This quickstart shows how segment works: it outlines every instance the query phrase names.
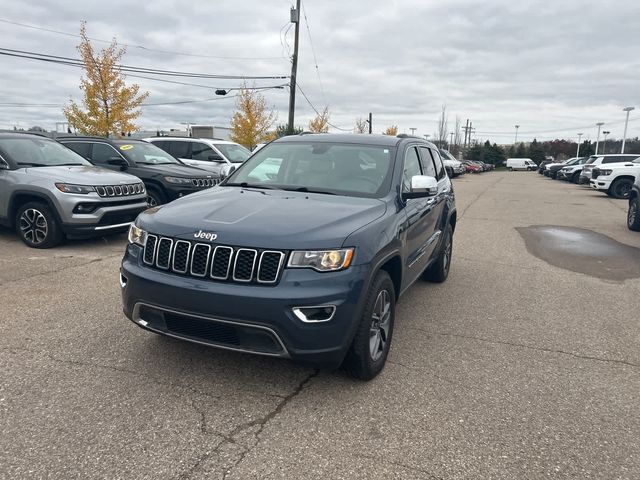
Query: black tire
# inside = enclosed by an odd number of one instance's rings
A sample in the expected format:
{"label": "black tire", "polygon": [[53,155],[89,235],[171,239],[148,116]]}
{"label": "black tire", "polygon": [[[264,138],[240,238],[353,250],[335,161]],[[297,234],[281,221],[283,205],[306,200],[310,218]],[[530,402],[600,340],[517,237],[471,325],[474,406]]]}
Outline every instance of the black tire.
{"label": "black tire", "polygon": [[507,170],[509,171],[513,171],[513,168],[512,167],[508,167]]}
{"label": "black tire", "polygon": [[629,198],[630,193],[634,182],[630,179],[626,178],[619,178],[612,183],[607,193],[611,196],[618,199],[624,199]]}
{"label": "black tire", "polygon": [[51,248],[57,245],[64,239],[64,235],[56,218],[49,207],[45,204],[40,202],[28,202],[20,207],[16,213],[15,222],[15,227],[18,234],[22,241],[29,247],[42,249]]}
{"label": "black tire", "polygon": [[[376,275],[367,293],[360,323],[348,352],[343,363],[343,367],[351,376],[363,380],[370,380],[377,376],[383,369],[388,355],[392,339],[395,314],[395,292],[393,283],[388,273],[381,269]],[[380,306],[387,307],[386,314],[381,310]],[[386,325],[386,330],[382,325]]]}
{"label": "black tire", "polygon": [[167,200],[165,195],[155,187],[147,188],[147,204],[149,208],[164,204]]}
{"label": "black tire", "polygon": [[450,223],[445,230],[437,260],[423,273],[423,279],[431,282],[442,283],[447,279],[449,273],[452,256],[453,229]]}
{"label": "black tire", "polygon": [[633,231],[640,231],[640,199],[637,195],[633,198],[629,200],[629,207],[627,219],[627,224],[629,229]]}

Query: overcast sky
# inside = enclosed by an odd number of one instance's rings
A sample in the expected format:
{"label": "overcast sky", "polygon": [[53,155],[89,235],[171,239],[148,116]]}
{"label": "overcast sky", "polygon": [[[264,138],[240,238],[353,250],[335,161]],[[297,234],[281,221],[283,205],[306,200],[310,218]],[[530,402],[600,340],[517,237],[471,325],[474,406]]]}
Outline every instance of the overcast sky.
{"label": "overcast sky", "polygon": [[[458,115],[464,122],[468,117],[477,128],[476,137],[502,143],[514,142],[515,123],[521,125],[519,139],[575,138],[578,131],[595,140],[598,121],[603,121],[613,137],[622,137],[625,105],[633,105],[628,137],[640,135],[640,59],[638,55],[640,2],[630,0],[589,2],[573,0],[535,2],[506,0],[456,1],[305,0],[300,32],[299,83],[317,109],[329,105],[333,125],[348,129],[372,112],[375,133],[395,123],[401,132],[416,128],[416,134],[434,134],[441,105],[446,103],[451,126]],[[0,47],[76,58],[77,37],[13,25],[6,20],[77,35],[81,21],[86,20],[88,35],[96,39],[116,38],[120,44],[130,44],[123,62],[127,65],[214,74],[243,75],[289,75],[294,28],[288,30],[290,0],[208,0],[139,2],[106,0],[23,2],[0,0]],[[56,122],[64,121],[60,107],[9,108],[1,105],[12,102],[58,104],[80,98],[80,68],[0,56],[0,128],[41,126],[54,130]],[[144,129],[178,128],[182,122],[228,126],[234,110],[234,98],[215,97],[213,88],[240,86],[238,81],[183,80],[212,88],[176,85],[149,80],[128,78],[150,92],[147,103],[210,99],[216,100],[181,105],[145,107],[138,123]],[[278,124],[287,122],[288,90],[266,90],[266,101],[278,112]],[[296,124],[306,126],[315,113],[301,95],[297,95]],[[255,83],[271,87],[287,80],[262,80]],[[317,72],[311,45],[317,57]]]}

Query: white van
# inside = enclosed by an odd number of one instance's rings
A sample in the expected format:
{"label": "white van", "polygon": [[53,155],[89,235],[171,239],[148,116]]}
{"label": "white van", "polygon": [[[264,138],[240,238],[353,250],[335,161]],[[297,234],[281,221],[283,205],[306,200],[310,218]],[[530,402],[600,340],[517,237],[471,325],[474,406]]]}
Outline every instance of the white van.
{"label": "white van", "polygon": [[537,170],[537,165],[531,159],[527,158],[508,158],[506,162],[506,166],[509,171],[516,170]]}

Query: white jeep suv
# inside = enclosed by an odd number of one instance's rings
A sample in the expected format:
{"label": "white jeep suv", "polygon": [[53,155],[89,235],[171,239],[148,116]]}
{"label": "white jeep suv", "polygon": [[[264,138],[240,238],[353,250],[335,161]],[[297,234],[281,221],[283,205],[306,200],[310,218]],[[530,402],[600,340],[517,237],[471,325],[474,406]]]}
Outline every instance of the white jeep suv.
{"label": "white jeep suv", "polygon": [[605,192],[610,196],[621,199],[628,198],[636,178],[640,175],[640,154],[635,159],[630,157],[629,161],[616,163],[602,164],[592,169],[590,184],[591,188]]}
{"label": "white jeep suv", "polygon": [[182,137],[151,137],[143,140],[152,143],[186,164],[207,170],[216,174],[219,181],[229,175],[251,155],[250,151],[241,145],[233,142],[217,139]]}

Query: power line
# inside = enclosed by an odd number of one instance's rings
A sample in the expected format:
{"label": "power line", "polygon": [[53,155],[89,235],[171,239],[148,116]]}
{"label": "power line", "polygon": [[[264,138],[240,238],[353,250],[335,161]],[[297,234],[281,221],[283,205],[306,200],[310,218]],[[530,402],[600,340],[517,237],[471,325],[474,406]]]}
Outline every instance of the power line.
{"label": "power line", "polygon": [[[297,87],[298,89],[305,99],[309,105],[319,117],[321,114],[311,102],[305,93],[302,89],[299,83],[298,82]],[[346,128],[339,127],[327,121],[327,124],[332,127],[338,130],[348,132],[352,132],[354,128],[348,129],[344,129]]]}
{"label": "power line", "polygon": [[[532,131],[519,131],[518,134],[521,135],[550,134],[548,133],[559,133],[576,130],[583,130],[588,129],[594,126],[596,124],[588,124],[590,125],[577,126],[559,129],[548,130]],[[508,132],[500,132],[482,131],[478,131],[477,133],[486,135],[507,136],[507,135],[512,136],[514,131]],[[619,121],[605,122],[605,125],[616,125],[625,123],[624,119]],[[640,120],[640,118],[631,119],[630,122]]]}
{"label": "power line", "polygon": [[[155,75],[192,78],[213,79],[259,80],[272,79],[287,79],[288,77],[283,75],[277,76],[236,75],[208,74],[168,70],[117,64],[113,67],[121,71],[126,72],[141,73]],[[80,59],[19,50],[9,49],[0,47],[0,55],[9,56],[28,59],[84,67],[84,62]]]}
{"label": "power line", "polygon": [[322,81],[320,75],[315,49],[311,35],[309,23],[306,15],[306,11],[303,3],[302,2],[301,7],[305,21],[306,28],[307,30],[313,56],[316,72],[321,90],[321,94],[325,103],[326,103],[326,98]]}
{"label": "power line", "polygon": [[[119,45],[148,52],[202,58],[209,58],[231,60],[281,60],[281,57],[244,57],[220,56],[188,53],[176,51],[164,50],[147,47],[143,45],[138,45],[126,43],[119,43]],[[0,22],[31,29],[43,31],[76,38],[81,38],[80,35],[61,31],[34,25],[26,24],[6,19],[0,18]],[[110,43],[114,40],[109,40],[99,39],[87,36],[90,40],[102,43]]]}

